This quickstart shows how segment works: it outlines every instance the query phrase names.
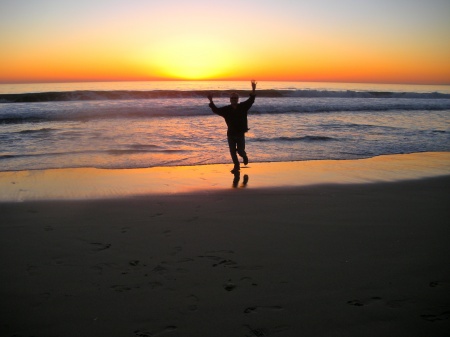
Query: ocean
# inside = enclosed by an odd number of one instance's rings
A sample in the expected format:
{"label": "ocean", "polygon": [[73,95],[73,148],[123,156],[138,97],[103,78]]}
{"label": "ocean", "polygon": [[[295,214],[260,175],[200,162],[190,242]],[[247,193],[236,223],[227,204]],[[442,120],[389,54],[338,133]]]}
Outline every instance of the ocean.
{"label": "ocean", "polygon": [[[238,91],[243,102],[251,89],[250,82],[180,81],[159,82],[57,83],[35,84],[0,84],[0,171],[10,171],[86,167],[116,169],[228,163],[232,166],[226,139],[226,126],[224,120],[211,112],[206,96],[212,92],[217,107],[229,104],[228,96],[231,91]],[[397,85],[335,83],[274,82],[260,81],[258,85],[256,101],[249,113],[249,131],[246,136],[246,149],[250,162],[265,162],[368,158],[381,155],[426,152],[450,151],[450,86]]]}

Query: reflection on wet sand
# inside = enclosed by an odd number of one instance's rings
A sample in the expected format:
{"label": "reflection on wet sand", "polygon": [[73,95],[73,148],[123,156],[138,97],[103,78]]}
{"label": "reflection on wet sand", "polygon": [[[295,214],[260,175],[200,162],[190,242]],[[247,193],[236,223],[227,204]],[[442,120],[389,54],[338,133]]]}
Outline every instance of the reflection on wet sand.
{"label": "reflection on wet sand", "polygon": [[241,187],[239,188],[244,188],[246,187],[249,180],[249,177],[246,173],[243,177],[243,180],[241,186],[238,186],[240,179],[240,172],[236,172],[238,173],[234,173],[234,176],[232,186],[234,188]]}

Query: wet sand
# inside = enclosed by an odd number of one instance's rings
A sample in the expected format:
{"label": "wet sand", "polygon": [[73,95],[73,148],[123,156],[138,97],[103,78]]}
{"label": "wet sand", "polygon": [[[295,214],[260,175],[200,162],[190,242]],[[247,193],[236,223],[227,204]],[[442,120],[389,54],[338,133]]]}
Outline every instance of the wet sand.
{"label": "wet sand", "polygon": [[[16,172],[13,183],[0,173],[1,194],[13,200],[0,203],[1,298],[0,305],[0,336],[367,336],[447,336],[450,326],[450,226],[448,153],[380,157],[364,161],[329,161],[325,162],[260,164],[278,168],[291,184],[279,182],[275,175],[257,165],[244,169],[235,189],[227,166],[197,167],[192,179],[186,179],[178,172],[173,179],[159,180],[162,176],[141,172],[149,181],[154,178],[169,189],[154,187],[150,192],[125,189],[106,187],[110,177],[102,170],[92,181],[98,185],[87,192],[78,184],[62,179],[53,186],[60,186],[60,201],[41,181],[67,170],[36,172],[43,178],[33,184],[29,174]],[[5,184],[26,189],[19,198]],[[70,185],[78,185],[73,194],[67,193]],[[126,170],[114,173],[137,177]],[[211,185],[216,174],[222,178]],[[244,187],[244,174],[250,178]],[[206,183],[198,188],[199,179]]]}
{"label": "wet sand", "polygon": [[239,178],[230,174],[231,165],[217,165],[162,167],[156,167],[141,169],[103,169],[85,168],[0,172],[0,201],[61,200],[107,199],[134,196],[160,195],[186,193],[209,193],[228,190],[232,187],[245,187],[253,189],[270,188],[288,188],[322,184],[343,184],[385,182],[391,182],[440,176],[450,174],[450,152],[418,153],[399,155],[389,155],[357,160],[326,160],[295,162],[250,163],[247,167],[243,165]]}

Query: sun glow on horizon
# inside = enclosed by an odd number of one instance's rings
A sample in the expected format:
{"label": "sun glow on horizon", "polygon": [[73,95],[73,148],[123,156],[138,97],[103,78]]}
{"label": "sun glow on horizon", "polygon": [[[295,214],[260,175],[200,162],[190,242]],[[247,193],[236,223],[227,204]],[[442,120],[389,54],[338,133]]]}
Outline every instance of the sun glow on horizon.
{"label": "sun glow on horizon", "polygon": [[232,68],[233,60],[232,55],[223,51],[219,41],[191,35],[193,36],[178,36],[162,42],[157,45],[153,54],[148,56],[148,61],[159,77],[172,79],[197,80],[213,79],[219,77],[224,77],[230,74]]}

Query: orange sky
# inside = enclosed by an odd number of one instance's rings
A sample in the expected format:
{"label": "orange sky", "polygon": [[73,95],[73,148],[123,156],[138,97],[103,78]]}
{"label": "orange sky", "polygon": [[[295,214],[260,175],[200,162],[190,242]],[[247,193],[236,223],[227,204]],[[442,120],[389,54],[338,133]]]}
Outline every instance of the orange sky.
{"label": "orange sky", "polygon": [[30,1],[20,0],[0,0],[0,34],[2,45],[0,56],[0,83],[21,82],[178,79],[268,80],[366,82],[450,84],[450,2],[446,0],[408,1],[404,0],[388,1],[327,0],[307,1],[278,0],[216,1],[194,0],[189,2],[178,0],[129,1],[81,0],[71,2],[51,0]]}

